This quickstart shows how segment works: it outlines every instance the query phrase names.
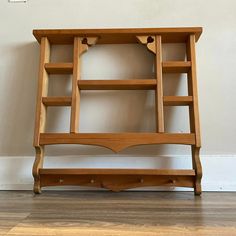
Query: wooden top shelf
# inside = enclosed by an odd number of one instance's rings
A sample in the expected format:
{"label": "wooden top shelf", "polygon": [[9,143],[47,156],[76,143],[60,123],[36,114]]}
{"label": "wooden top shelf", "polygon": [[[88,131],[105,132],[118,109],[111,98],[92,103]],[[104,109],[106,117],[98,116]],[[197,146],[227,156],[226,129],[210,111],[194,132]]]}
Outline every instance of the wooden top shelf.
{"label": "wooden top shelf", "polygon": [[73,44],[73,37],[98,37],[98,41],[97,44],[118,44],[139,43],[135,36],[142,35],[162,35],[162,43],[183,43],[187,41],[187,36],[194,33],[197,42],[202,32],[202,27],[182,27],[180,28],[134,28],[118,29],[120,28],[114,29],[37,29],[33,30],[33,34],[40,44],[42,37],[47,37],[52,44]]}

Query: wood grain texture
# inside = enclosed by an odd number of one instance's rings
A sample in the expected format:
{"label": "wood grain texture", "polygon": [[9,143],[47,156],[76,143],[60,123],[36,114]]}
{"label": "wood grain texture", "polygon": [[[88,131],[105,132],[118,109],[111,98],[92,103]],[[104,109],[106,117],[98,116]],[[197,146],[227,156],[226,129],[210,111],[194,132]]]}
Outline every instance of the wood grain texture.
{"label": "wood grain texture", "polygon": [[159,133],[163,133],[164,131],[164,117],[163,98],[163,87],[162,68],[162,39],[160,35],[157,35],[155,38],[156,50],[156,78],[157,82],[156,91],[156,97],[155,101],[156,105],[156,132]]}
{"label": "wood grain texture", "polygon": [[64,96],[66,97],[44,97],[43,96],[42,101],[45,106],[71,106],[71,99],[72,101],[71,97],[70,97]]}
{"label": "wood grain texture", "polygon": [[187,106],[192,105],[193,100],[192,96],[164,96],[163,99],[164,105],[167,106]]}
{"label": "wood grain texture", "polygon": [[[129,29],[81,30],[39,30],[34,31],[35,36],[41,43],[41,52],[38,94],[34,143],[36,150],[36,157],[33,169],[33,174],[35,181],[34,191],[39,194],[41,186],[66,185],[81,185],[108,188],[114,191],[118,191],[129,188],[144,186],[169,185],[171,186],[194,187],[196,196],[201,194],[201,183],[202,171],[199,153],[200,143],[200,132],[198,108],[196,74],[196,66],[195,43],[200,35],[202,30],[201,28],[162,28],[160,29]],[[107,170],[99,170],[104,173],[91,173],[91,170],[86,170],[87,174],[82,176],[80,172],[71,174],[70,170],[61,170],[61,173],[54,174],[53,170],[49,173],[45,173],[43,167],[43,145],[53,145],[54,144],[74,144],[95,145],[108,148],[115,152],[118,152],[131,146],[153,144],[179,144],[192,146],[192,159],[193,165],[192,176],[184,175],[179,172],[174,179],[172,173],[168,174],[171,170],[165,170],[165,175],[156,175],[150,170],[150,174],[140,173],[136,170],[130,170],[130,172],[123,175],[119,170],[112,170],[115,174],[107,174]],[[80,89],[89,90],[131,90],[154,89],[156,101],[156,133],[78,133],[79,119],[80,93]],[[97,42],[101,44],[106,43],[136,43],[140,42],[146,46],[148,50],[155,54],[156,78],[143,80],[80,80],[80,61],[81,56],[88,48]],[[163,106],[189,106],[191,133],[182,134],[164,133],[164,117]],[[70,133],[58,133],[50,134],[44,133],[46,110],[47,106],[71,106]],[[162,79],[163,73],[188,73],[188,96],[163,96],[163,83]],[[48,74],[69,74],[73,73],[71,97],[47,97],[47,90]],[[52,43],[67,43],[74,44],[74,50],[73,63],[49,63],[50,48],[49,41]],[[162,61],[162,44],[168,42],[183,42],[187,44],[187,61]],[[43,170],[41,175],[39,169]]]}
{"label": "wood grain texture", "polygon": [[110,149],[115,152],[118,152],[125,148],[138,145],[157,144],[174,144],[195,145],[195,134],[187,134],[183,133],[179,134],[163,133],[80,133],[76,134],[58,133],[57,134],[53,133],[42,133],[40,136],[40,145],[65,144],[78,144],[93,145],[102,146]]}
{"label": "wood grain texture", "polygon": [[34,141],[33,145],[36,146],[34,147],[39,146],[39,138],[40,132],[44,132],[45,128],[46,120],[46,108],[42,102],[42,98],[43,96],[47,96],[48,92],[48,75],[44,67],[45,63],[49,62],[50,58],[50,45],[48,40],[45,36],[41,39],[40,52],[39,75],[38,76],[38,89],[36,103],[35,127],[34,134]]}
{"label": "wood grain texture", "polygon": [[196,65],[196,61],[195,42],[195,36],[190,34],[189,39],[187,45],[187,59],[191,61],[192,65],[191,69],[188,73],[188,95],[193,97],[193,106],[189,107],[190,123],[190,130],[196,134],[196,147],[201,147],[200,127],[199,114],[198,101],[197,82]]}
{"label": "wood grain texture", "polygon": [[127,189],[134,188],[150,186],[167,186],[190,187],[194,187],[195,172],[194,170],[158,169],[40,169],[40,173],[41,187],[48,186],[53,186],[76,185],[103,188],[111,190],[116,192]]}
{"label": "wood grain texture", "polygon": [[33,30],[33,34],[39,43],[42,37],[48,37],[51,43],[56,44],[72,44],[75,37],[98,37],[98,41],[97,44],[118,44],[123,43],[121,44],[132,43],[138,43],[136,36],[141,35],[161,35],[164,43],[182,43],[187,41],[189,35],[192,34],[196,35],[196,39],[197,41],[202,32],[202,27],[183,27],[179,28],[142,28],[118,29],[120,28],[114,29],[37,29]]}
{"label": "wood grain texture", "polygon": [[46,72],[47,70],[48,74],[72,74],[73,72],[73,63],[47,63],[44,65]]}
{"label": "wood grain texture", "polygon": [[32,173],[34,180],[34,187],[33,189],[35,193],[41,193],[41,185],[40,178],[39,169],[43,167],[44,155],[44,147],[42,146],[38,146],[40,147],[35,147],[36,156],[35,159],[33,166]]}
{"label": "wood grain texture", "polygon": [[150,192],[132,191],[116,193],[104,191],[92,191],[88,192],[80,191],[45,191],[44,194],[36,196],[29,191],[0,191],[0,235],[15,236],[57,236],[89,236],[94,235],[98,236],[117,235],[128,236],[132,235],[143,236],[197,236],[201,235],[208,236],[236,236],[236,194],[232,193],[215,192],[203,192],[202,197],[196,197],[190,192]]}
{"label": "wood grain texture", "polygon": [[188,73],[191,68],[191,62],[189,61],[164,61],[166,62],[162,62],[162,69],[163,73]]}
{"label": "wood grain texture", "polygon": [[78,86],[80,90],[140,90],[155,89],[157,84],[155,79],[128,79],[126,80],[79,80],[78,82]]}

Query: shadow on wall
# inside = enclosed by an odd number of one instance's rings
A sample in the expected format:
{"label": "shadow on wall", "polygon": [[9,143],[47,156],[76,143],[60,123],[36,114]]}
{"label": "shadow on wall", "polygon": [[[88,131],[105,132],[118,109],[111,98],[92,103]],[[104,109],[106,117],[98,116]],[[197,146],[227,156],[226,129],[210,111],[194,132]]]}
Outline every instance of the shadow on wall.
{"label": "shadow on wall", "polygon": [[[38,66],[39,58],[39,48],[36,42],[31,44],[19,45],[6,51],[12,59],[6,66],[6,81],[4,91],[5,95],[4,97],[5,101],[2,110],[4,117],[4,123],[1,134],[2,136],[0,155],[15,155],[19,156],[34,155],[34,151],[32,147],[34,124],[35,102],[37,87]],[[155,132],[155,96],[154,91],[83,91],[81,96],[80,119],[80,132]],[[82,64],[82,79],[137,79],[156,78],[153,71],[154,57],[144,46],[136,45],[97,45],[90,49],[87,53],[83,55]],[[46,155],[79,155],[84,154],[95,155],[113,154],[110,150],[100,147],[73,145],[62,145],[55,147],[53,146],[47,147]],[[50,108],[47,119],[48,123],[47,128],[48,132],[69,132],[70,108],[61,108]],[[121,152],[121,154],[157,155],[174,153],[178,152],[183,153],[181,146],[170,147],[169,145],[151,145],[145,146],[131,147]],[[59,76],[55,75],[50,81],[49,86],[49,92],[50,96],[69,96],[71,91],[71,76]],[[186,95],[183,91],[187,82],[183,76],[175,75],[166,75],[164,78],[164,95]],[[168,108],[164,110],[166,115],[165,122],[168,131],[183,132],[186,130],[186,118],[181,118],[183,111],[181,110],[176,111]],[[72,57],[72,49],[66,46],[57,46],[52,48],[52,61],[65,62],[71,61]],[[166,60],[172,57],[177,50],[170,47],[170,52],[164,48],[163,57]],[[184,51],[182,46],[178,49],[178,55],[182,55],[181,58],[172,58],[176,60],[184,60]]]}

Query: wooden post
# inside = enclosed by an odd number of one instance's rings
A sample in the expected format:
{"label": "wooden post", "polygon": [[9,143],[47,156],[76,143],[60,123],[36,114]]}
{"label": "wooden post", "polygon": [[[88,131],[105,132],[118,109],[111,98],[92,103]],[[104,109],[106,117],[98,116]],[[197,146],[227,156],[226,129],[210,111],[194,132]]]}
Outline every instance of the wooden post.
{"label": "wooden post", "polygon": [[201,142],[200,135],[200,131],[199,112],[198,105],[197,84],[196,65],[195,40],[195,36],[193,33],[191,36],[190,34],[187,44],[187,60],[191,62],[191,68],[188,73],[188,95],[193,97],[193,101],[192,106],[189,106],[190,128],[191,133],[195,133],[196,144],[191,146],[192,152],[192,157],[193,169],[194,169],[196,173],[196,177],[194,190],[196,195],[200,195],[201,193],[201,186],[202,170],[199,153],[200,153]]}
{"label": "wooden post", "polygon": [[161,37],[162,36],[158,35],[155,37],[156,47],[156,77],[157,81],[156,96],[156,132],[160,133],[164,132],[164,119],[163,100],[163,90],[162,71],[162,46]]}
{"label": "wooden post", "polygon": [[48,40],[45,36],[41,39],[40,52],[40,62],[39,69],[38,86],[38,90],[36,104],[35,130],[34,135],[34,145],[36,153],[36,155],[33,167],[34,187],[34,192],[36,193],[40,193],[41,191],[40,180],[39,170],[43,165],[43,151],[44,147],[39,144],[40,137],[40,133],[42,133],[45,131],[46,119],[46,107],[43,103],[42,98],[47,95],[48,91],[48,75],[44,67],[45,63],[48,63],[50,59],[50,45]]}

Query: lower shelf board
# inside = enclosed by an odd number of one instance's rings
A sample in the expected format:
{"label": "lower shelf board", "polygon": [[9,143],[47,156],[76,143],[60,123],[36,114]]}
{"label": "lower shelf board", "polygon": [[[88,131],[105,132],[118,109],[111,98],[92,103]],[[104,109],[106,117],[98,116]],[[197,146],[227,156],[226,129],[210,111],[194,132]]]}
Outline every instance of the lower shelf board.
{"label": "lower shelf board", "polygon": [[141,187],[154,186],[170,186],[189,187],[193,188],[195,180],[195,170],[186,170],[178,169],[180,170],[162,169],[40,169],[39,171],[40,177],[41,187],[52,186],[57,186],[74,185],[94,187],[103,188],[108,189],[114,191],[120,191],[126,189]]}

